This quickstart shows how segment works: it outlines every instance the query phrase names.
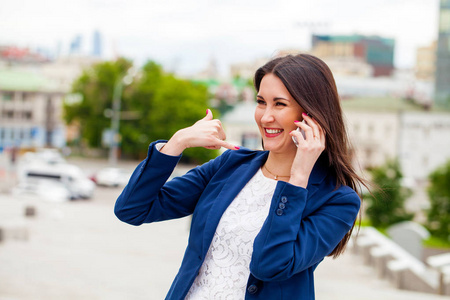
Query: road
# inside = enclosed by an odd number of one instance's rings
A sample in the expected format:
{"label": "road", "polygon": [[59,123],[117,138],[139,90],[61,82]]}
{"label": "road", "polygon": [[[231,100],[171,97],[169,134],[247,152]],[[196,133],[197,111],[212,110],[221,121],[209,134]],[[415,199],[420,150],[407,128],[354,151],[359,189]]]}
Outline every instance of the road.
{"label": "road", "polygon": [[[92,200],[84,201],[76,201],[61,203],[13,199],[9,194],[0,194],[0,226],[26,232],[26,236],[6,238],[0,245],[0,300],[70,299],[111,299],[163,299],[181,263],[188,236],[189,218],[136,227],[125,224],[116,219],[113,213],[113,206],[121,188],[104,188],[98,187]],[[436,300],[450,298],[395,290],[388,282],[377,279],[372,269],[362,264],[360,258],[349,251],[337,260],[326,259],[316,270],[316,299],[377,300],[417,300],[421,299]],[[89,172],[101,167],[104,162],[79,160],[75,162]],[[26,206],[34,206],[37,214],[30,218],[24,218],[24,210]],[[123,165],[131,169],[136,163]]]}

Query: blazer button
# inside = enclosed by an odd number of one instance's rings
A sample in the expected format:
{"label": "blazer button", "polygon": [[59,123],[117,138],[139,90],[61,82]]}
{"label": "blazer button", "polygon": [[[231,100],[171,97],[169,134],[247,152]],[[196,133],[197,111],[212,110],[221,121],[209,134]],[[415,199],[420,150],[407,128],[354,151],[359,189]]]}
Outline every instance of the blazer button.
{"label": "blazer button", "polygon": [[283,209],[277,209],[276,214],[279,216],[283,215]]}
{"label": "blazer button", "polygon": [[287,203],[287,198],[288,197],[284,196],[281,198],[281,202],[283,203]]}
{"label": "blazer button", "polygon": [[279,208],[281,209],[285,209],[285,204],[283,203],[279,203]]}
{"label": "blazer button", "polygon": [[258,287],[255,285],[250,285],[247,289],[248,293],[253,294],[254,294],[258,291]]}

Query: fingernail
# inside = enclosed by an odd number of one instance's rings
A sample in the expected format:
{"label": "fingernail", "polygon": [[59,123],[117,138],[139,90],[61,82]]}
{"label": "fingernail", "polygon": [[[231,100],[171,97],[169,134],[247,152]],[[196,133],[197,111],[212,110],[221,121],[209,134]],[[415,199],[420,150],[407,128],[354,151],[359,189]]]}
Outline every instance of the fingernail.
{"label": "fingernail", "polygon": [[240,149],[240,147],[236,146],[235,145],[235,149],[238,150]]}
{"label": "fingernail", "polygon": [[208,109],[206,109],[206,116],[208,113]]}
{"label": "fingernail", "polygon": [[303,116],[307,116],[307,114],[306,113],[302,113]]}
{"label": "fingernail", "polygon": [[297,120],[295,121],[294,122],[294,123],[301,122]]}

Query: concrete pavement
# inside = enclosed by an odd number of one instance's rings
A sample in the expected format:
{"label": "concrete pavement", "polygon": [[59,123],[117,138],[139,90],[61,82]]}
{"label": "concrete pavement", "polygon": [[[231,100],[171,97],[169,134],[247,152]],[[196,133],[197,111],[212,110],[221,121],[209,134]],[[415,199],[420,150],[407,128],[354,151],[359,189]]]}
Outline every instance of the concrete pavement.
{"label": "concrete pavement", "polygon": [[[124,224],[117,220],[113,214],[114,196],[120,193],[118,189],[110,190],[104,189],[97,192],[96,197],[108,196],[110,199],[61,203],[32,202],[28,200],[18,200],[4,195],[0,197],[0,221],[8,220],[27,227],[29,234],[28,240],[7,240],[0,244],[0,299],[22,300],[37,299],[163,299],[177,271],[187,242],[189,218],[137,227]],[[377,279],[372,269],[363,265],[360,258],[348,252],[337,260],[327,259],[319,266],[316,272],[317,299],[373,300],[378,299],[389,300],[450,299],[438,296],[394,290],[387,282]],[[37,214],[35,218],[26,219],[22,217],[24,207],[31,204],[37,208]]]}
{"label": "concrete pavement", "polygon": [[[0,300],[70,299],[106,299],[110,300],[131,299],[163,299],[180,265],[188,237],[189,218],[135,227],[120,222],[113,214],[113,205],[121,189],[97,188],[94,199],[87,201],[52,203],[33,200],[15,199],[6,194],[0,194],[0,225],[5,224],[27,229],[28,239],[8,239],[0,243]],[[348,251],[344,255],[336,260],[327,258],[316,270],[316,299],[331,300],[339,299],[354,300],[423,300],[450,299],[447,297],[395,290],[388,282],[377,279],[374,270],[364,265],[359,257]],[[104,162],[88,161],[76,161],[89,173],[104,166]],[[24,209],[28,205],[36,206],[37,214],[34,218],[24,218]],[[121,165],[127,169],[133,169],[136,163]]]}

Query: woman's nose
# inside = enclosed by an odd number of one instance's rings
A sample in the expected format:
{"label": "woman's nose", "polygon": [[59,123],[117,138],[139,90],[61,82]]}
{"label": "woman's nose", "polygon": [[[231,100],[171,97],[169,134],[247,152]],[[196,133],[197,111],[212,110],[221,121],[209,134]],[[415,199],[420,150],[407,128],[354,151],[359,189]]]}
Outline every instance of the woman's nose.
{"label": "woman's nose", "polygon": [[264,123],[270,123],[274,121],[274,118],[272,110],[268,108],[268,109],[265,110],[263,115],[261,119],[261,122]]}

